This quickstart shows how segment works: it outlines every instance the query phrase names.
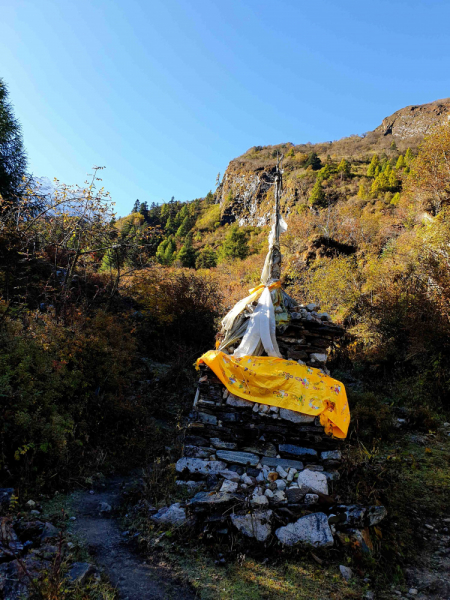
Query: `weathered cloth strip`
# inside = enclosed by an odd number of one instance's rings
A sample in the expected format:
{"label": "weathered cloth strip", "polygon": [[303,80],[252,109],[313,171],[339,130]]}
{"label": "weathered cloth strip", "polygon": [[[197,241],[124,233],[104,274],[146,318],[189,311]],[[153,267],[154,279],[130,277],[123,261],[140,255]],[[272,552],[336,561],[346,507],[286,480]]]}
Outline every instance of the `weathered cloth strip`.
{"label": "weathered cloth strip", "polygon": [[241,358],[227,355],[219,351],[209,351],[197,360],[197,365],[202,362],[209,366],[230,392],[239,397],[252,401],[295,411],[310,415],[320,415],[320,421],[327,433],[339,438],[346,438],[350,420],[350,413],[344,385],[318,369],[300,365],[294,361],[271,357],[245,356]]}

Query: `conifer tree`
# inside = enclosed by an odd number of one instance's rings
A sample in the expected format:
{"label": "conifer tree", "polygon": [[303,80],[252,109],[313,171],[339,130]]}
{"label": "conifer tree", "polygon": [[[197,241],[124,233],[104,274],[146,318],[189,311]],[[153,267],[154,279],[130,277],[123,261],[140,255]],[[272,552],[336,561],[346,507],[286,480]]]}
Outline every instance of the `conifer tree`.
{"label": "conifer tree", "polygon": [[350,177],[351,175],[351,171],[350,164],[347,160],[343,158],[339,164],[337,168],[337,172],[341,174],[341,179]]}
{"label": "conifer tree", "polygon": [[397,170],[405,167],[405,160],[402,154],[400,154],[396,163],[396,165],[395,167]]}
{"label": "conifer tree", "polygon": [[405,154],[405,161],[407,165],[410,165],[411,161],[414,159],[414,155],[409,147],[408,147]]}
{"label": "conifer tree", "polygon": [[177,255],[177,259],[181,262],[182,266],[188,268],[195,268],[197,253],[192,244],[192,234],[186,236],[186,239],[184,244],[181,248]]}
{"label": "conifer tree", "polygon": [[138,200],[136,200],[134,204],[132,209],[132,213],[138,213],[140,208],[140,201]]}
{"label": "conifer tree", "polygon": [[369,194],[368,190],[368,186],[366,182],[364,181],[362,181],[359,186],[357,196],[362,199],[367,199]]}
{"label": "conifer tree", "polygon": [[306,161],[303,166],[306,168],[309,166],[311,166],[313,170],[318,170],[322,167],[322,163],[320,158],[319,157],[316,152],[312,152],[308,155],[308,159]]}
{"label": "conifer tree", "polygon": [[3,199],[16,197],[20,192],[20,188],[26,169],[26,156],[22,139],[21,127],[18,121],[14,115],[12,107],[8,99],[8,93],[7,86],[0,77],[0,195]]}
{"label": "conifer tree", "polygon": [[179,238],[185,238],[190,230],[190,221],[189,216],[186,216],[176,232],[176,237]]}
{"label": "conifer tree", "polygon": [[174,233],[176,225],[175,227],[174,218],[173,220],[172,215],[169,215],[169,217],[167,220],[165,227],[165,231],[169,234],[170,234]]}
{"label": "conifer tree", "polygon": [[247,234],[236,225],[233,225],[227,235],[219,251],[219,260],[238,259],[242,259],[247,257],[249,250],[247,238]]}
{"label": "conifer tree", "polygon": [[156,258],[160,264],[168,266],[172,263],[175,258],[176,254],[176,245],[172,237],[169,238],[160,243],[157,249],[156,254]]}
{"label": "conifer tree", "polygon": [[323,206],[325,199],[325,195],[321,184],[321,180],[319,178],[314,185],[312,189],[311,193],[309,197],[309,204],[312,206]]}
{"label": "conifer tree", "polygon": [[209,269],[215,267],[217,264],[217,254],[211,246],[206,246],[199,254],[196,260],[196,265],[195,265],[197,269]]}
{"label": "conifer tree", "polygon": [[370,177],[375,177],[376,175],[375,171],[379,165],[379,158],[377,154],[374,154],[371,161],[366,174]]}

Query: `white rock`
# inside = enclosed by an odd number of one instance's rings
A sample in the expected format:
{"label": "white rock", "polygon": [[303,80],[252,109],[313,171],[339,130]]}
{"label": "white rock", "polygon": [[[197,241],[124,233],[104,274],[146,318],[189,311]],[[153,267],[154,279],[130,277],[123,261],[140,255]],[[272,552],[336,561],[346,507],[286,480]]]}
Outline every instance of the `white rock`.
{"label": "white rock", "polygon": [[284,479],[286,479],[288,475],[288,474],[281,466],[277,466],[276,468],[276,472]]}
{"label": "white rock", "polygon": [[299,365],[305,366],[306,364],[305,362],[299,359],[297,361]]}
{"label": "white rock", "polygon": [[275,533],[280,542],[286,545],[291,546],[301,542],[316,547],[327,547],[332,546],[334,542],[332,533],[328,523],[325,513],[314,513],[301,518],[294,523],[290,523],[286,526],[277,529]]}
{"label": "white rock", "polygon": [[261,406],[257,403],[255,403],[253,407],[253,412],[258,412],[259,410],[259,406]]}
{"label": "white rock", "polygon": [[233,493],[237,491],[238,487],[238,483],[233,481],[227,480],[225,480],[222,485],[220,489],[221,492],[226,492]]}
{"label": "white rock", "polygon": [[268,405],[260,405],[259,410],[259,411],[261,414],[265,414],[269,412],[270,408]]}
{"label": "white rock", "polygon": [[279,407],[275,406],[270,406],[270,411],[274,413],[278,413],[279,411]]}
{"label": "white rock", "polygon": [[256,481],[259,482],[264,482],[265,479],[264,474],[262,471],[256,478]]}
{"label": "white rock", "polygon": [[280,479],[275,482],[277,489],[281,490],[285,490],[286,488],[286,482],[282,479]]}
{"label": "white rock", "polygon": [[238,407],[247,408],[252,407],[253,409],[253,402],[237,397],[230,393],[226,401],[226,404],[234,407]]}
{"label": "white rock", "polygon": [[273,500],[276,502],[280,503],[285,501],[286,500],[286,496],[283,490],[276,490],[273,494]]}
{"label": "white rock", "polygon": [[190,473],[199,473],[207,475],[211,473],[217,473],[220,471],[226,470],[227,466],[225,462],[219,461],[208,461],[200,459],[183,457],[177,461],[176,466],[176,472],[181,473],[184,469],[188,469]]}
{"label": "white rock", "polygon": [[269,498],[273,498],[273,494],[272,490],[268,489],[266,489],[264,493],[265,496]]}
{"label": "white rock", "polygon": [[248,537],[252,537],[261,542],[264,542],[268,538],[271,533],[271,526],[270,524],[272,516],[272,510],[268,510],[264,511],[256,511],[252,514],[240,515],[231,514],[231,520],[234,526],[242,533]]}
{"label": "white rock", "polygon": [[165,507],[159,510],[156,514],[151,517],[154,520],[159,523],[178,525],[182,525],[186,520],[186,513],[184,508],[180,508],[180,503],[176,503],[169,507]]}
{"label": "white rock", "polygon": [[26,506],[30,508],[34,508],[36,506],[36,502],[32,500],[29,500],[26,504]]}
{"label": "white rock", "polygon": [[313,492],[319,492],[328,495],[328,482],[327,478],[323,473],[309,470],[310,469],[306,469],[299,473],[297,481],[299,485],[309,488]]}
{"label": "white rock", "polygon": [[318,502],[319,498],[320,497],[316,494],[306,494],[304,500],[306,504],[315,504]]}
{"label": "white rock", "polygon": [[310,355],[310,359],[321,363],[325,363],[327,360],[327,355],[323,353],[313,353]]}
{"label": "white rock", "polygon": [[241,477],[242,482],[248,485],[253,485],[254,481],[251,477],[245,474]]}
{"label": "white rock", "polygon": [[309,423],[314,421],[315,416],[308,415],[298,412],[287,409],[280,408],[279,415],[280,413],[281,418],[295,423]]}
{"label": "white rock", "polygon": [[409,594],[414,596],[418,594],[418,589],[414,588],[410,588],[408,594],[409,592]]}
{"label": "white rock", "polygon": [[327,451],[321,452],[321,456],[322,460],[340,460],[342,459],[342,455],[340,451],[338,450],[335,450],[331,451]]}
{"label": "white rock", "polygon": [[250,501],[250,503],[254,506],[263,506],[268,505],[269,502],[266,496],[262,495],[256,495],[258,496],[253,495]]}
{"label": "white rock", "polygon": [[348,581],[352,578],[353,574],[352,570],[348,567],[343,565],[340,565],[339,567],[342,577],[346,580],[344,581]]}

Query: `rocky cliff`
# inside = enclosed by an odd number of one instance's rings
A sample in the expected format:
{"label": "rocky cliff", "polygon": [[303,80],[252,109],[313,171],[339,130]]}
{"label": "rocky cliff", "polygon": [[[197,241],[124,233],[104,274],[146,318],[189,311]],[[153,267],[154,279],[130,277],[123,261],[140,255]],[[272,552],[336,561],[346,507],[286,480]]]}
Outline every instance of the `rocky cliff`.
{"label": "rocky cliff", "polygon": [[384,154],[395,163],[396,158],[409,147],[414,150],[426,134],[434,127],[450,119],[450,98],[418,106],[408,106],[385,118],[376,129],[361,135],[353,135],[340,140],[314,144],[304,144],[296,145],[289,143],[263,147],[255,146],[239,157],[231,161],[216,192],[216,200],[221,206],[221,224],[237,222],[241,225],[262,226],[268,224],[273,204],[273,177],[278,153],[284,154],[284,190],[282,198],[282,210],[288,215],[297,203],[306,203],[315,180],[315,172],[305,164],[308,157],[315,151],[323,163],[337,164],[343,157],[351,163],[353,175],[351,180],[330,182],[326,184],[328,200],[334,201],[356,193],[361,176],[365,173],[365,165],[374,153]]}

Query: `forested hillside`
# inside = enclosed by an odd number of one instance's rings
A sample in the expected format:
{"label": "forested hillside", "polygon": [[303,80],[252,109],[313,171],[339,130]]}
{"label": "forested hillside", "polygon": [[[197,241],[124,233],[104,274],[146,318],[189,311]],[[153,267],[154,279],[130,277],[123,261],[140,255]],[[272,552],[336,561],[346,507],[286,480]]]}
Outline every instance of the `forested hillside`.
{"label": "forested hillside", "polygon": [[107,188],[108,172],[95,168],[84,185],[72,187],[56,181],[50,192],[28,172],[21,131],[4,83],[0,81],[0,487],[14,488],[17,502],[23,502],[33,494],[69,490],[78,485],[88,485],[96,474],[146,465],[157,457],[178,452],[180,427],[193,401],[194,359],[213,346],[219,318],[258,281],[264,260],[273,201],[273,174],[277,157],[283,154],[284,184],[281,206],[289,228],[282,238],[283,282],[289,294],[300,302],[316,302],[349,331],[344,341],[335,349],[331,369],[348,387],[353,418],[350,438],[373,448],[391,434],[391,417],[407,411],[410,424],[428,433],[449,415],[450,379],[450,127],[447,122],[448,100],[425,110],[414,110],[421,118],[410,126],[403,112],[368,134],[320,144],[256,146],[231,162],[217,188],[190,202],[171,201],[160,204],[130,199],[130,215],[115,216]]}

